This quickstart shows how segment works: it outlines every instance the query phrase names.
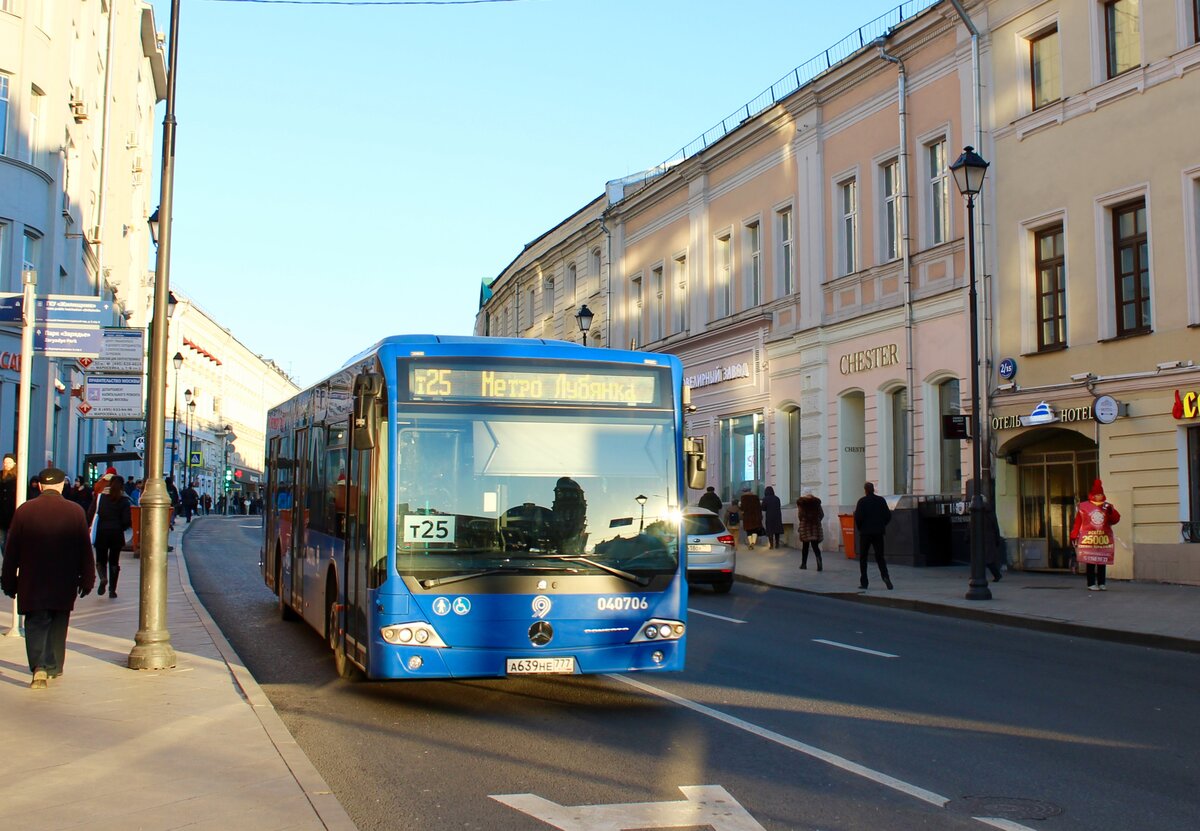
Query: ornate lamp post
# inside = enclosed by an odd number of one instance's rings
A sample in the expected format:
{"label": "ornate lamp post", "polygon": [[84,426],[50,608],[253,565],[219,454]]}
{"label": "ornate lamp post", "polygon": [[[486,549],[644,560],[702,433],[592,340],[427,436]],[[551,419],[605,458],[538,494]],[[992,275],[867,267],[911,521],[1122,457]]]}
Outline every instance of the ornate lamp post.
{"label": "ornate lamp post", "polygon": [[192,468],[191,461],[194,439],[194,429],[193,425],[196,402],[192,393],[189,389],[185,394],[187,414],[185,418],[186,444],[185,442],[184,475],[183,487],[188,487],[191,483]]}
{"label": "ornate lamp post", "polygon": [[[172,360],[175,371],[175,382],[173,386],[174,399],[172,433],[172,444],[170,474],[176,475],[176,464],[178,440],[178,385],[179,371],[184,361],[184,357],[181,353],[177,352]],[[154,216],[157,217],[157,210]]]}
{"label": "ornate lamp post", "polygon": [[165,385],[167,366],[167,326],[168,312],[175,143],[175,95],[177,71],[179,0],[171,0],[168,54],[167,88],[160,183],[160,204],[151,227],[157,250],[153,299],[153,325],[148,356],[146,462],[147,481],[141,500],[141,539],[139,611],[139,627],[127,662],[131,669],[163,669],[175,666],[176,658],[167,627],[167,530],[170,501],[163,478],[163,451],[165,427]]}
{"label": "ornate lamp post", "polygon": [[648,499],[645,495],[639,494],[634,500],[639,504],[641,511],[641,515],[639,521],[639,532],[644,531],[644,523],[645,505]]}
{"label": "ornate lamp post", "polygon": [[575,317],[580,331],[582,334],[582,345],[587,346],[587,334],[595,314],[584,303],[580,308]]}
{"label": "ornate lamp post", "polygon": [[962,195],[966,197],[968,216],[969,305],[971,392],[971,429],[973,492],[970,507],[970,578],[966,599],[977,600],[992,599],[985,573],[984,550],[984,524],[983,483],[981,479],[981,449],[979,377],[979,342],[974,217],[974,198],[981,190],[989,163],[977,154],[972,146],[967,146],[961,155],[949,168]]}

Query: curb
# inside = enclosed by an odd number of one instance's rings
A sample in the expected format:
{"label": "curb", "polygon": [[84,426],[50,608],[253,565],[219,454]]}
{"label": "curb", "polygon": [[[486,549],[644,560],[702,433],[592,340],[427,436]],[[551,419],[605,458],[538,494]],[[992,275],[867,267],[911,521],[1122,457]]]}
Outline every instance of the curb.
{"label": "curb", "polygon": [[175,553],[180,584],[186,598],[215,645],[241,693],[259,720],[265,732],[306,797],[322,825],[330,831],[359,831],[328,785],[290,733],[262,689],[240,659],[194,591],[184,555],[184,542],[190,527],[190,523],[181,534],[179,547]]}
{"label": "curb", "polygon": [[739,574],[734,578],[740,582],[808,595],[883,607],[900,609],[945,617],[970,620],[1049,633],[1100,640],[1130,645],[1200,654],[1200,641],[1172,636],[1109,629],[1081,624],[1028,617],[967,607],[949,606],[928,601],[851,592],[829,593],[778,585]]}

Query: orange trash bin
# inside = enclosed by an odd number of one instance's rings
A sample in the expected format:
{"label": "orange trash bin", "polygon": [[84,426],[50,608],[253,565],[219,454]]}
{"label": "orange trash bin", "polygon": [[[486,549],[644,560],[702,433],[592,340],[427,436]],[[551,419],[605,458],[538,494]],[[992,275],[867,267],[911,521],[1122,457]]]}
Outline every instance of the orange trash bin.
{"label": "orange trash bin", "polygon": [[[132,550],[136,556],[140,555],[140,505],[131,506],[132,538],[130,542],[123,550]],[[168,525],[174,512],[173,508],[168,507]]]}
{"label": "orange trash bin", "polygon": [[853,515],[845,514],[839,514],[840,528],[841,532],[842,544],[845,554],[848,559],[856,559],[856,543],[854,521]]}

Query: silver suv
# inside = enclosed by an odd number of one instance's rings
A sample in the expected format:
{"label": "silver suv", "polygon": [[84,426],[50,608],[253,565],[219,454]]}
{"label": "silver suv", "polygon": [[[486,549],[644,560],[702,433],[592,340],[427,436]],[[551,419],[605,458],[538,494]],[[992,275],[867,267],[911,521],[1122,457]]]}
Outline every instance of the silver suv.
{"label": "silver suv", "polygon": [[687,547],[687,578],[690,583],[709,583],[717,593],[728,593],[733,585],[736,563],[735,537],[725,526],[718,515],[707,509],[699,507],[687,507],[683,513],[683,530]]}

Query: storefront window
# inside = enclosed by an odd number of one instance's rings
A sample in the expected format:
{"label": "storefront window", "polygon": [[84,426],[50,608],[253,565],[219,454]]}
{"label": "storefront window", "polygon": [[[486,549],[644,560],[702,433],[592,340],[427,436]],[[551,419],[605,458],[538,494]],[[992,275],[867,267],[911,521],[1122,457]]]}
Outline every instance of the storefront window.
{"label": "storefront window", "polygon": [[721,420],[721,462],[723,495],[727,501],[735,500],[745,487],[761,495],[765,443],[761,413],[756,413]]}
{"label": "storefront window", "polygon": [[893,453],[892,466],[893,474],[892,493],[897,494],[908,493],[908,439],[909,435],[907,391],[903,388],[890,393],[892,430],[892,449]]}
{"label": "storefront window", "polygon": [[1200,427],[1188,427],[1187,432],[1188,476],[1188,493],[1186,499],[1188,509],[1187,520],[1184,527],[1184,540],[1188,542],[1200,542]]}
{"label": "storefront window", "polygon": [[[945,494],[963,494],[962,477],[961,441],[957,439],[941,439],[939,492]],[[961,413],[959,379],[951,379],[938,384],[939,415],[950,415]]]}

